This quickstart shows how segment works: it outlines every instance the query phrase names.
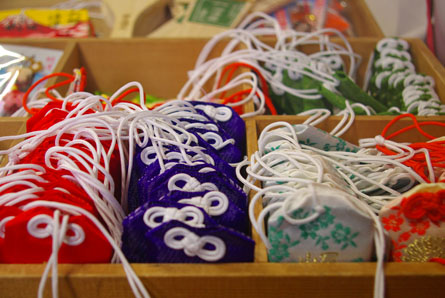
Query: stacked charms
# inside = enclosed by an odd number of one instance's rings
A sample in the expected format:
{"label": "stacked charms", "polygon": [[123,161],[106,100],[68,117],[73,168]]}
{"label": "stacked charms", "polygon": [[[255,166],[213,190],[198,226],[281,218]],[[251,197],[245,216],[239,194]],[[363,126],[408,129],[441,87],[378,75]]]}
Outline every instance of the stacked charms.
{"label": "stacked charms", "polygon": [[232,109],[222,105],[197,102],[171,101],[155,109],[163,117],[153,118],[138,117],[129,125],[138,128],[141,138],[138,142],[134,156],[134,165],[131,174],[128,197],[128,205],[130,213],[123,222],[123,250],[128,259],[133,262],[246,262],[253,261],[254,242],[247,236],[250,232],[247,214],[247,198],[236,178],[234,168],[229,164],[241,162],[244,145],[245,133],[244,123]]}
{"label": "stacked charms", "polygon": [[122,262],[128,276],[132,290],[138,296],[148,297],[148,293],[133,271],[120,250],[122,223],[125,213],[118,200],[120,189],[115,183],[121,176],[120,165],[126,162],[119,157],[125,148],[118,145],[116,132],[121,118],[125,118],[128,113],[112,106],[106,99],[84,92],[77,92],[62,100],[52,101],[39,111],[33,111],[34,115],[27,122],[27,134],[14,137],[26,139],[1,154],[8,154],[9,163],[1,169],[0,186],[1,190],[0,211],[0,261],[8,263],[39,263],[48,262],[39,287],[39,295],[42,296],[48,274],[52,269],[52,286],[53,296],[57,297],[57,263],[91,263]]}
{"label": "stacked charms", "polygon": [[445,259],[445,230],[444,226],[445,218],[445,183],[433,183],[429,184],[420,184],[402,196],[383,207],[380,213],[380,218],[392,241],[392,247],[391,256],[393,261],[419,262],[438,261],[444,263]]}
{"label": "stacked charms", "polygon": [[445,105],[440,100],[434,89],[434,80],[430,77],[416,72],[409,49],[409,45],[405,40],[394,38],[386,38],[379,41],[374,52],[373,57],[370,61],[370,73],[368,87],[370,94],[382,103],[392,108],[389,111],[400,113],[406,112],[418,115],[438,115],[445,114]]}

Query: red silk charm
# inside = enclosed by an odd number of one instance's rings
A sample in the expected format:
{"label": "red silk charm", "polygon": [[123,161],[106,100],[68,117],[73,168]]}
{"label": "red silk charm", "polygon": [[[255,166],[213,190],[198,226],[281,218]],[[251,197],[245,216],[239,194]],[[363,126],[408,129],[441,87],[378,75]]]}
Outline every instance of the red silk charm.
{"label": "red silk charm", "polygon": [[[51,226],[42,224],[38,228],[41,238],[36,237],[30,234],[28,227],[30,220],[36,216],[43,215],[53,216],[53,210],[42,207],[38,207],[19,213],[13,220],[9,221],[6,227],[3,249],[3,261],[7,263],[40,263],[47,262],[52,250],[52,243]],[[84,217],[71,215],[69,219],[69,224],[76,224],[80,226],[85,234],[84,241],[76,245],[70,245],[63,242],[60,248],[58,257],[60,263],[106,263],[111,260],[112,250],[110,245],[101,232]],[[70,237],[73,236],[69,229],[66,236]]]}
{"label": "red silk charm", "polygon": [[407,198],[404,198],[401,203],[401,211],[408,219],[413,220],[420,220],[425,217],[429,218],[432,222],[437,224],[440,220],[445,220],[445,190],[434,193],[429,192],[417,193]]}

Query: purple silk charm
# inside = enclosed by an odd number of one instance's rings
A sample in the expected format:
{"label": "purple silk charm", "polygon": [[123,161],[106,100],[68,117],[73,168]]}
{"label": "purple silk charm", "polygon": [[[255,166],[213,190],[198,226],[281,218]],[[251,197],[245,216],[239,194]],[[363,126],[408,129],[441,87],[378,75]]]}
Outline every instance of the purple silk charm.
{"label": "purple silk charm", "polygon": [[191,226],[200,227],[213,226],[217,224],[201,208],[184,204],[158,201],[159,202],[149,202],[141,206],[127,216],[123,222],[122,249],[127,258],[132,262],[147,262],[146,248],[146,244],[143,240],[147,232],[165,222],[172,220],[177,220],[185,222]]}
{"label": "purple silk charm", "polygon": [[203,172],[203,170],[197,171],[194,167],[185,168],[173,167],[155,178],[147,179],[145,175],[137,181],[139,198],[141,203],[152,200],[157,200],[172,191],[176,190],[190,192],[213,191],[219,191],[225,194],[236,205],[243,211],[247,211],[247,196],[236,183],[221,172],[217,171],[210,171]]}
{"label": "purple silk charm", "polygon": [[218,225],[201,228],[193,227],[176,220],[172,220],[146,232],[142,245],[146,250],[147,262],[164,263],[216,263],[239,262],[252,262],[253,258],[255,242],[250,238],[234,230]]}
{"label": "purple silk charm", "polygon": [[189,101],[200,114],[207,116],[220,125],[224,130],[230,137],[235,139],[237,146],[242,150],[240,151],[245,152],[246,136],[245,122],[231,107],[221,104],[207,102],[195,101]]}
{"label": "purple silk charm", "polygon": [[[146,199],[142,199],[145,195],[139,195],[140,187],[137,186],[140,184],[145,184],[158,183],[159,179],[163,179],[158,177],[161,175],[154,175],[152,171],[148,171],[141,177],[137,178],[135,174],[132,174],[129,187],[128,196],[128,207],[130,211],[134,210],[142,204],[148,200]],[[210,164],[202,163],[195,162],[195,165],[182,164],[178,163],[174,165],[170,168],[165,171],[163,175],[173,175],[174,173],[193,172],[207,173],[212,172],[218,173],[223,177],[232,181],[231,183],[235,185],[240,182],[232,178],[223,174],[220,170]],[[158,167],[159,172],[160,171],[159,164],[155,162]],[[144,192],[140,193],[144,194]],[[169,173],[171,174],[164,174]]]}
{"label": "purple silk charm", "polygon": [[[208,156],[198,156],[196,152],[185,150],[185,151],[193,161],[203,161],[212,164],[222,172],[236,180],[235,169],[224,160],[220,158],[217,151],[201,138],[197,136],[199,141],[198,146],[203,147],[202,152]],[[140,153],[136,154],[134,160],[136,171],[141,175],[146,175],[148,170],[153,177],[160,174],[160,166],[157,160],[157,157],[152,147],[145,147]],[[182,163],[186,163],[181,155],[178,147],[169,145],[166,145],[164,151],[167,157],[164,161],[164,165],[170,162]]]}
{"label": "purple silk charm", "polygon": [[[149,181],[161,174],[161,168],[158,160],[156,159],[147,165],[141,157],[141,154],[148,154],[142,149],[137,147],[136,151],[142,150],[134,156],[133,170],[131,176],[128,194],[128,204],[130,212],[139,206],[144,202],[139,200],[140,198],[138,194],[139,188],[136,186],[139,180]],[[218,156],[211,153],[207,150],[203,150],[212,160],[215,165],[206,164],[204,160],[200,159],[193,161],[193,166],[207,166],[214,168],[223,173],[233,181],[237,181],[234,168],[230,166],[227,162],[223,160]],[[169,168],[174,167],[177,163],[186,165],[183,160],[173,159],[164,160],[164,164]],[[175,157],[176,156],[180,156],[179,150],[174,146],[165,146],[175,150],[166,151],[167,156]],[[153,160],[156,156],[156,155],[149,152],[148,157]],[[195,155],[195,153],[191,152],[191,156]]]}
{"label": "purple silk charm", "polygon": [[189,132],[199,135],[203,140],[215,149],[218,154],[221,158],[229,163],[236,163],[242,161],[243,155],[240,149],[237,145],[235,139],[230,137],[217,123],[208,121],[209,122],[205,122],[192,119],[187,119],[180,118],[181,122],[184,122],[185,126]]}
{"label": "purple silk charm", "polygon": [[247,215],[245,211],[240,209],[237,205],[232,202],[231,198],[227,197],[224,193],[217,191],[189,192],[179,191],[172,191],[161,198],[161,202],[169,202],[193,205],[201,208],[218,224],[234,229],[247,235],[250,235],[250,223]]}

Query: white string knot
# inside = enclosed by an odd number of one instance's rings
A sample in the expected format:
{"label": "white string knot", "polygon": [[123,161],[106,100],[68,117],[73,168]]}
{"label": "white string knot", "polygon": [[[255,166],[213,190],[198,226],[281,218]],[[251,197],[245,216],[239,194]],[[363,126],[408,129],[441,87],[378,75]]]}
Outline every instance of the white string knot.
{"label": "white string knot", "polygon": [[182,189],[186,191],[192,191],[201,189],[201,183],[195,178],[191,178],[190,180],[186,182]]}
{"label": "white string knot", "polygon": [[[34,237],[43,239],[53,235],[54,231],[54,219],[48,215],[44,214],[40,214],[35,216],[28,222],[27,227],[28,233]],[[70,223],[67,227],[67,233],[70,229],[74,236],[68,236],[66,232],[62,240],[66,244],[72,246],[76,246],[81,244],[85,239],[85,233],[79,225],[74,223]],[[67,218],[67,215],[63,216]]]}
{"label": "white string knot", "polygon": [[[181,173],[175,175],[171,177],[168,183],[168,187],[169,191],[177,190],[190,192],[211,191],[218,191],[218,189],[216,185],[212,183],[206,182],[207,183],[202,183],[198,180],[195,178],[188,175],[188,174]],[[184,186],[180,187],[176,183],[180,181],[181,181],[185,182]]]}
{"label": "white string knot", "polygon": [[283,216],[289,224],[298,225],[302,225],[311,222],[316,219],[326,211],[320,204],[318,196],[316,192],[313,184],[308,184],[308,187],[311,192],[312,200],[315,205],[312,206],[313,212],[312,214],[304,218],[293,218],[290,214],[302,208],[306,203],[309,199],[308,197],[304,197],[297,202],[296,198],[294,194],[289,195],[282,203],[281,207]]}
{"label": "white string knot", "polygon": [[[170,248],[177,250],[183,250],[186,255],[190,257],[198,256],[200,258],[206,261],[213,262],[217,261],[224,257],[226,251],[226,247],[224,241],[217,237],[213,236],[203,236],[201,237],[190,231],[184,228],[180,227],[175,227],[166,232],[164,236],[164,243]],[[206,248],[206,244],[210,244],[211,248]]]}
{"label": "white string knot", "polygon": [[[140,154],[140,156],[141,160],[144,164],[149,165],[158,159],[157,153],[154,147],[150,146],[148,146],[142,150]],[[152,156],[154,157],[151,157]]]}
{"label": "white string knot", "polygon": [[229,144],[235,144],[235,142],[233,138],[227,139],[225,142],[219,134],[212,132],[207,132],[203,134],[200,134],[206,142],[208,142],[211,146],[217,150],[220,150]]}
{"label": "white string knot", "polygon": [[9,161],[13,164],[18,164],[20,162],[21,158],[22,152],[18,151],[11,151],[8,155],[8,157]]}
{"label": "white string knot", "polygon": [[385,144],[386,139],[382,136],[380,135],[376,135],[374,139],[376,143],[376,145],[384,146]]}
{"label": "white string knot", "polygon": [[180,203],[193,205],[202,208],[211,216],[218,216],[224,214],[227,210],[229,206],[229,201],[227,197],[224,193],[217,191],[212,191],[207,193],[203,196],[198,196],[187,199],[182,199],[178,201]]}
{"label": "white string knot", "polygon": [[215,107],[211,105],[196,105],[195,108],[203,111],[212,119],[222,122],[226,122],[231,119],[232,115],[232,112],[230,108],[226,107]]}
{"label": "white string knot", "polygon": [[151,228],[155,228],[165,222],[172,220],[177,220],[185,223],[191,226],[198,227],[204,227],[203,223],[204,219],[203,213],[197,208],[193,206],[187,206],[180,209],[172,207],[164,207],[156,206],[150,208],[146,210],[143,217],[144,223]]}
{"label": "white string knot", "polygon": [[323,61],[327,64],[333,69],[340,69],[343,65],[343,59],[338,56],[325,56],[320,59]]}

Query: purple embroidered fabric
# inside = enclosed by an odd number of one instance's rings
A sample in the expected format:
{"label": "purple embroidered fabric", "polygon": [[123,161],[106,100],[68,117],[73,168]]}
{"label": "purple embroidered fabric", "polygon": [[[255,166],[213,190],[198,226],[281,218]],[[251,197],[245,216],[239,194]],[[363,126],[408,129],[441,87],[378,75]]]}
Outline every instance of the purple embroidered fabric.
{"label": "purple embroidered fabric", "polygon": [[[210,118],[220,125],[223,129],[230,137],[235,139],[237,146],[242,150],[240,151],[245,152],[246,136],[245,121],[230,107],[222,104],[206,102],[194,101],[189,101],[195,108],[201,114],[206,116]],[[221,120],[217,116],[217,112],[211,109],[205,109],[205,105],[210,106],[217,108],[228,108],[231,112],[230,119],[226,120],[225,119]]]}
{"label": "purple embroidered fabric", "polygon": [[[202,207],[216,223],[234,229],[247,235],[250,235],[250,223],[246,211],[241,209],[228,197],[223,194],[219,194],[214,191],[191,192],[179,191],[171,191],[160,199],[161,202],[166,202],[188,204],[195,206]],[[227,207],[221,207],[221,201],[213,200],[212,195],[223,197],[227,200]],[[205,208],[201,205],[207,206]]]}
{"label": "purple embroidered fabric", "polygon": [[[160,172],[160,166],[156,159],[156,154],[152,152],[151,148],[147,146],[147,147],[141,150],[137,147],[133,165],[134,170],[139,177],[146,174],[148,170],[152,176],[157,176]],[[198,138],[202,144],[198,144],[198,146],[205,148],[201,151],[209,157],[211,158],[207,161],[202,158],[204,157],[195,156],[198,154],[195,152],[186,150],[186,153],[196,161],[201,161],[214,164],[216,168],[223,172],[235,180],[237,180],[236,178],[235,169],[231,166],[224,160],[219,157],[218,152],[198,136]],[[170,145],[164,145],[164,151],[166,155],[175,155],[174,157],[163,161],[165,165],[167,162],[185,163],[185,161],[178,159],[179,155],[174,153],[181,153],[178,147]],[[142,157],[144,154],[154,161],[149,164],[144,163]]]}
{"label": "purple embroidered fabric", "polygon": [[[163,179],[164,175],[174,175],[174,173],[183,173],[204,171],[207,172],[212,171],[223,177],[236,187],[245,195],[237,185],[238,181],[233,179],[233,177],[226,175],[214,166],[203,162],[200,163],[196,162],[192,165],[177,163],[160,175],[160,167],[158,162],[156,161],[149,166],[148,165],[139,177],[136,175],[137,171],[134,171],[131,176],[128,194],[128,207],[130,211],[134,210],[149,199],[143,199],[145,195],[139,195],[146,193],[139,185],[158,183],[159,179]],[[157,197],[154,194],[150,197]]]}
{"label": "purple embroidered fabric", "polygon": [[[129,210],[132,211],[143,203],[139,198],[137,185],[139,180],[150,181],[151,179],[160,175],[161,169],[159,162],[155,160],[148,165],[142,161],[141,154],[144,154],[143,149],[139,148],[136,148],[136,153],[134,157],[133,170],[131,174],[128,196],[128,202]],[[214,162],[215,166],[208,164],[205,160],[199,159],[193,162],[194,166],[207,166],[211,168],[215,168],[218,172],[224,173],[227,177],[233,181],[237,181],[235,171],[227,162],[221,159],[218,155],[213,153],[208,150],[203,150]],[[164,164],[171,166],[175,163],[186,165],[183,160],[175,159],[164,160]],[[170,152],[173,155],[180,152],[176,146],[164,146],[171,150],[166,151],[167,156]],[[149,157],[154,159],[157,156],[154,154],[150,154]],[[193,152],[188,152],[191,157],[197,155]]]}
{"label": "purple embroidered fabric", "polygon": [[247,210],[247,196],[238,185],[220,171],[212,171],[201,173],[192,166],[186,167],[177,167],[176,166],[153,178],[144,175],[137,181],[137,191],[139,195],[139,201],[142,203],[162,197],[174,190],[178,190],[192,192],[211,190],[216,190],[225,194],[236,205],[242,210]]}
{"label": "purple embroidered fabric", "polygon": [[[181,118],[181,122],[185,122],[192,125],[189,126],[193,126],[186,129],[193,134],[200,136],[209,145],[218,152],[218,154],[221,158],[229,163],[236,163],[242,161],[243,155],[236,142],[234,138],[232,138],[216,123],[212,121],[205,122],[199,121],[193,119]],[[214,126],[218,130],[212,130],[203,128],[210,125]],[[199,124],[201,126],[194,127],[195,124]],[[208,148],[205,143],[206,148]]]}
{"label": "purple embroidered fabric", "polygon": [[[135,254],[131,254],[126,244],[123,247],[123,251],[130,262],[176,263],[201,263],[252,262],[254,251],[254,241],[248,237],[238,232],[220,225],[210,225],[203,228],[192,227],[186,224],[176,220],[171,220],[160,225],[146,232],[143,238],[131,239],[132,237],[127,233],[124,241],[125,243],[133,242]],[[211,259],[205,257],[211,252],[218,250],[216,245],[206,241],[209,236],[219,239],[218,243],[223,243],[217,247],[222,248],[221,256]],[[173,237],[171,244],[168,240],[168,234],[175,231],[181,232],[185,235]]]}
{"label": "purple embroidered fabric", "polygon": [[[126,217],[123,222],[122,249],[128,259],[133,262],[147,262],[146,249],[146,244],[143,240],[146,233],[152,229],[144,221],[144,215],[148,209],[155,207],[181,209],[190,205],[177,203],[157,201],[155,202],[148,202],[135,210]],[[204,218],[203,222],[204,226],[212,226],[216,225],[212,218],[205,213],[205,211],[200,208],[196,207],[201,211]]]}
{"label": "purple embroidered fabric", "polygon": [[[250,227],[247,215],[247,197],[241,188],[233,167],[229,163],[241,162],[245,148],[245,123],[229,106],[202,102],[191,102],[202,116],[196,117],[191,112],[177,113],[178,125],[194,136],[181,133],[194,141],[180,147],[173,145],[167,140],[157,142],[156,151],[150,139],[145,147],[136,146],[128,194],[128,207],[131,213],[123,220],[122,250],[130,262],[194,263],[211,262],[252,262],[255,242],[246,235],[250,235]],[[158,160],[157,150],[162,150],[162,159]],[[177,141],[182,139],[182,135],[171,138]]]}

